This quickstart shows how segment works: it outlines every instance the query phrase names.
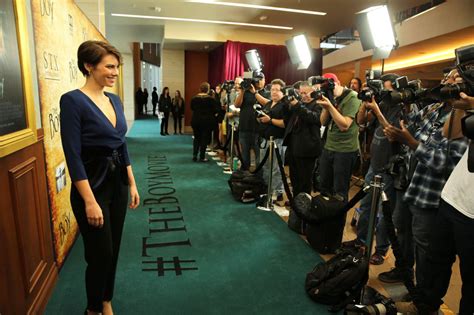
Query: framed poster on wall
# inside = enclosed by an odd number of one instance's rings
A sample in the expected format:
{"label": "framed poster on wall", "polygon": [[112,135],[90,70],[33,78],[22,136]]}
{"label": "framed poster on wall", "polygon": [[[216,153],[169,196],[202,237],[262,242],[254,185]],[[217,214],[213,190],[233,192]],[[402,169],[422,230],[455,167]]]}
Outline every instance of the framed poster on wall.
{"label": "framed poster on wall", "polygon": [[15,0],[0,0],[0,157],[4,156],[30,145],[36,141],[36,132],[34,106],[32,91],[30,58],[27,35],[26,16],[25,6],[23,1]]}

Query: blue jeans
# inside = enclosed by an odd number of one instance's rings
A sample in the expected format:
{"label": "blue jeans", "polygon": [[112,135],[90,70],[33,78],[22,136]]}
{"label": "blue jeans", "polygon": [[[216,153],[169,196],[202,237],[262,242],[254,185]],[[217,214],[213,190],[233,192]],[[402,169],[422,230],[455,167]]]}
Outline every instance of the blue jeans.
{"label": "blue jeans", "polygon": [[255,154],[255,162],[258,167],[259,161],[259,153],[260,151],[258,145],[258,134],[255,132],[243,131],[239,131],[239,141],[241,145],[242,151],[242,159],[241,170],[249,170],[251,163],[251,150],[254,150]]}
{"label": "blue jeans", "polygon": [[324,149],[320,158],[320,170],[321,192],[332,195],[337,194],[343,197],[346,202],[348,199],[348,193],[353,169],[358,155],[358,151],[350,152],[336,152]]}
{"label": "blue jeans", "polygon": [[[263,178],[266,182],[268,180],[270,171],[272,172],[272,183],[271,187],[273,193],[282,193],[284,189],[281,174],[279,168],[277,159],[276,154],[273,154],[273,167],[270,166],[270,159],[268,158],[263,168]],[[286,146],[282,145],[284,139],[275,139],[274,142],[279,151],[283,161],[285,156]],[[269,145],[269,141],[265,141],[265,147],[261,148],[260,154],[263,158]]]}
{"label": "blue jeans", "polygon": [[447,203],[442,200],[441,201],[435,224],[432,228],[429,251],[429,269],[426,270],[425,280],[425,285],[420,288],[422,293],[423,302],[429,305],[433,310],[437,310],[442,303],[442,299],[445,295],[449,286],[452,270],[452,266],[456,259],[457,254],[461,263],[459,264],[462,282],[462,295],[460,303],[459,314],[474,314],[474,242],[472,241],[474,237],[474,219],[468,217],[464,215]]}
{"label": "blue jeans", "polygon": [[428,254],[431,234],[434,227],[435,227],[436,217],[438,212],[438,208],[431,208],[425,209],[409,204],[409,209],[411,213],[412,217],[411,231],[413,236],[416,270],[416,281],[418,286],[424,287],[427,280],[424,273],[429,269]]}
{"label": "blue jeans", "polygon": [[[368,226],[371,209],[372,193],[371,189],[368,194],[361,200],[360,207],[360,215],[357,227],[357,238],[363,242],[366,243],[368,235]],[[390,245],[387,231],[387,227],[383,218],[383,214],[381,210],[381,203],[377,206],[378,212],[376,223],[376,252],[385,255]],[[393,186],[393,177],[385,172],[374,173],[372,166],[370,166],[366,175],[365,180],[366,185],[370,185],[371,181],[373,181],[375,175],[381,175],[384,186],[383,189],[390,201],[392,212],[395,207],[396,201],[396,193]]]}

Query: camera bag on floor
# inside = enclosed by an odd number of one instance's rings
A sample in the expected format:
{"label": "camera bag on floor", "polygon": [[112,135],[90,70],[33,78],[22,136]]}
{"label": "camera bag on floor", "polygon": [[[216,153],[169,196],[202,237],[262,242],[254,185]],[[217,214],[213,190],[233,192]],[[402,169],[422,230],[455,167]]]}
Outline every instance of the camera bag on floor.
{"label": "camera bag on floor", "polygon": [[304,235],[306,228],[306,224],[304,220],[300,218],[300,213],[304,213],[308,212],[311,207],[311,203],[312,199],[311,195],[304,193],[300,193],[293,199],[293,203],[291,209],[293,209],[289,212],[289,216],[287,224],[289,228],[299,234]]}
{"label": "camera bag on floor", "polygon": [[310,298],[319,303],[331,306],[328,311],[337,312],[360,297],[361,289],[366,285],[368,278],[368,264],[367,259],[362,253],[352,250],[342,250],[332,258],[326,262],[322,262],[315,266],[311,272],[307,274],[305,284],[305,289]]}
{"label": "camera bag on floor", "polygon": [[349,202],[345,203],[339,198],[331,196],[321,195],[316,196],[311,199],[311,206],[307,206],[308,202],[307,200],[310,196],[306,194],[300,194],[296,197],[294,202],[295,206],[294,209],[297,215],[306,223],[305,232],[309,244],[317,251],[322,254],[334,253],[341,245],[347,212],[359,201],[365,196],[364,190],[360,190]]}
{"label": "camera bag on floor", "polygon": [[333,253],[341,246],[346,217],[346,212],[341,210],[345,204],[344,202],[333,197],[318,195],[312,199],[312,210],[318,210],[311,213],[316,213],[320,212],[320,216],[316,215],[314,216],[323,218],[315,221],[311,221],[306,220],[307,224],[305,231],[308,241],[312,248],[319,252],[321,254],[326,254]]}
{"label": "camera bag on floor", "polygon": [[262,177],[247,171],[236,170],[232,173],[228,182],[232,194],[235,200],[246,203],[254,202],[258,199],[260,195],[266,193],[266,184]]}

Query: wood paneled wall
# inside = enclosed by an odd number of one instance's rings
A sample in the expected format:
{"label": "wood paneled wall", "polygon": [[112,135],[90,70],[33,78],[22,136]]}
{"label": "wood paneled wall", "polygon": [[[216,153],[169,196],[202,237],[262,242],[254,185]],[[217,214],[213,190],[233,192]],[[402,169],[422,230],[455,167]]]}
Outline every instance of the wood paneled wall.
{"label": "wood paneled wall", "polygon": [[202,82],[208,82],[208,52],[201,52],[185,51],[185,99],[186,103],[185,116],[185,126],[189,126],[191,124],[191,120],[192,114],[190,106],[191,98],[199,92],[199,87]]}
{"label": "wood paneled wall", "polygon": [[0,159],[0,223],[0,251],[1,255],[0,268],[0,314],[42,314],[57,277],[57,268],[55,264],[51,231],[51,223],[46,182],[45,163],[42,136],[42,131],[39,131],[40,140],[32,145]]}

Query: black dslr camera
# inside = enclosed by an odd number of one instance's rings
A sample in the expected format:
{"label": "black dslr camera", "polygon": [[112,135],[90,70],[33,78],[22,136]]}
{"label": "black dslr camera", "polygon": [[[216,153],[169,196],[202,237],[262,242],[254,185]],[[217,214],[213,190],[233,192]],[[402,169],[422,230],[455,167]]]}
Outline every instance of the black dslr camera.
{"label": "black dslr camera", "polygon": [[262,72],[258,71],[247,71],[249,72],[244,72],[243,79],[243,80],[240,85],[242,89],[246,90],[250,89],[250,88],[252,84],[255,88],[257,86],[260,80],[264,78],[264,74]]}
{"label": "black dslr camera", "polygon": [[308,78],[308,81],[311,86],[313,86],[318,83],[321,87],[317,90],[316,90],[311,93],[311,98],[319,100],[324,96],[328,98],[334,105],[334,95],[333,93],[335,86],[334,80],[329,78],[325,78],[321,76],[312,76]]}
{"label": "black dslr camera", "polygon": [[365,76],[367,85],[367,88],[365,88],[358,93],[358,99],[367,102],[371,102],[374,96],[376,102],[379,103],[386,97],[389,95],[389,91],[384,89],[383,81],[381,79],[382,74],[380,70],[366,70]]}
{"label": "black dslr camera", "polygon": [[256,117],[259,118],[265,115],[269,115],[268,114],[263,107],[259,104],[254,104],[253,107],[255,111]]}
{"label": "black dslr camera", "polygon": [[295,98],[298,102],[299,101],[301,100],[301,96],[298,91],[297,89],[296,89],[292,86],[287,86],[282,89],[282,91],[286,100],[291,101],[293,101]]}
{"label": "black dslr camera", "polygon": [[223,90],[224,90],[228,93],[230,93],[230,91],[234,88],[235,82],[232,80],[226,80],[221,86]]}
{"label": "black dslr camera", "polygon": [[398,104],[402,103],[405,104],[409,104],[414,103],[427,96],[429,90],[422,88],[420,80],[416,80],[408,81],[408,78],[405,76],[403,76],[395,79],[395,90],[390,93],[391,104]]}

